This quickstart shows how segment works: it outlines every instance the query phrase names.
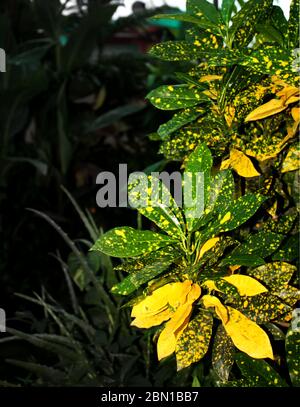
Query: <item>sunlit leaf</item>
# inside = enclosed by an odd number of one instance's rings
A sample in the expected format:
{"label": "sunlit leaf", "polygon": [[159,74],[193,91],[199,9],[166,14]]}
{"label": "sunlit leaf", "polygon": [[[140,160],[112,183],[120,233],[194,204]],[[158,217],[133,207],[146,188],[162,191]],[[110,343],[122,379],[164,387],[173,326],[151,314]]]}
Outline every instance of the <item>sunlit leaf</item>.
{"label": "sunlit leaf", "polygon": [[230,152],[230,156],[228,160],[223,161],[220,168],[221,170],[225,169],[232,168],[241,176],[247,178],[259,176],[260,174],[255,168],[250,158],[249,158],[242,152],[238,150],[234,149],[233,148]]}
{"label": "sunlit leaf", "polygon": [[235,346],[240,350],[246,353],[250,356],[258,359],[269,358],[273,359],[273,353],[269,338],[265,332],[256,324],[236,309],[229,306],[225,306],[215,297],[208,295],[202,297],[203,304],[207,308],[213,307],[223,324],[225,331],[231,338]]}
{"label": "sunlit leaf", "polygon": [[237,288],[240,295],[243,296],[254,296],[268,291],[263,285],[253,278],[250,277],[245,275],[238,274],[235,274],[221,278],[233,285]]}

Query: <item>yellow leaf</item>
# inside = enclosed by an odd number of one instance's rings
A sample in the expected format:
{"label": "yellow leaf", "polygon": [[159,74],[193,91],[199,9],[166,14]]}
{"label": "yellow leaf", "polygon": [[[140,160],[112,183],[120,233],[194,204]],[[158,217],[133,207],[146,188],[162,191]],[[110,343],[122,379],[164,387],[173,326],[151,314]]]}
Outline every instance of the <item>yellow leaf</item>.
{"label": "yellow leaf", "polygon": [[207,288],[209,291],[210,292],[213,290],[220,291],[216,286],[215,282],[212,280],[207,280],[202,284],[203,286],[203,287]]}
{"label": "yellow leaf", "polygon": [[159,325],[170,318],[174,312],[178,307],[186,302],[188,293],[191,291],[192,285],[191,280],[187,280],[183,283],[179,282],[166,284],[155,291],[133,307],[131,316],[136,318],[132,323],[132,325],[142,328],[147,328],[153,326]]}
{"label": "yellow leaf", "polygon": [[254,296],[268,291],[264,286],[255,279],[251,277],[243,275],[237,274],[229,276],[223,277],[221,278],[237,288],[240,295],[243,296]]}
{"label": "yellow leaf", "polygon": [[284,105],[284,103],[282,99],[273,99],[268,102],[264,104],[257,108],[248,115],[245,120],[247,122],[251,121],[258,120],[271,116],[280,112],[286,109],[288,107]]}
{"label": "yellow leaf", "polygon": [[187,302],[179,307],[175,312],[171,318],[166,324],[158,339],[157,345],[157,349],[158,359],[160,360],[163,358],[168,356],[174,352],[176,347],[176,342],[179,337],[187,326],[192,310],[192,305],[194,301],[198,299],[201,293],[200,285],[194,283],[187,297]]}
{"label": "yellow leaf", "polygon": [[229,314],[229,318],[227,322],[222,321],[225,329],[227,333],[231,338],[236,347],[250,356],[258,359],[269,358],[273,359],[273,353],[271,344],[268,335],[256,324],[237,310],[229,306],[227,306]]}
{"label": "yellow leaf", "polygon": [[283,162],[281,172],[283,173],[296,170],[300,168],[300,152],[299,148],[295,147],[291,147],[288,152],[288,153]]}
{"label": "yellow leaf", "polygon": [[232,265],[230,266],[229,267],[230,271],[233,272],[240,268],[242,266],[238,265]]}
{"label": "yellow leaf", "polygon": [[251,357],[260,359],[263,358],[269,358],[273,359],[273,353],[269,338],[265,332],[256,324],[237,310],[229,306],[225,307],[218,298],[209,295],[203,296],[203,303],[206,308],[213,307],[221,320],[226,332],[231,338],[235,346],[240,350],[246,353]]}
{"label": "yellow leaf", "polygon": [[216,98],[217,100],[218,95],[216,91],[212,89],[211,90],[207,90],[203,91],[203,95],[204,94],[210,98],[215,100]]}
{"label": "yellow leaf", "polygon": [[291,113],[293,118],[295,122],[300,122],[300,108],[298,107],[294,107],[291,109]]}
{"label": "yellow leaf", "polygon": [[176,340],[183,331],[186,326],[187,326],[192,309],[192,304],[185,304],[178,308],[171,319],[167,322],[165,327],[159,336],[157,344],[157,351],[158,359],[160,360],[170,355],[175,351],[176,345]]}
{"label": "yellow leaf", "polygon": [[231,219],[231,213],[229,212],[228,211],[220,221],[220,223],[221,225],[227,222]]}
{"label": "yellow leaf", "polygon": [[201,293],[201,289],[199,285],[197,284],[193,284],[191,289],[189,293],[188,294],[187,299],[187,303],[192,303],[198,299],[200,297]]}
{"label": "yellow leaf", "polygon": [[255,168],[251,160],[242,152],[238,150],[234,149],[233,148],[230,152],[230,156],[228,160],[223,161],[221,165],[221,170],[223,169],[232,168],[241,176],[247,178],[259,176],[260,174]]}
{"label": "yellow leaf", "polygon": [[216,80],[221,80],[223,76],[219,75],[205,75],[200,78],[199,82],[208,82]]}
{"label": "yellow leaf", "polygon": [[140,328],[149,328],[151,327],[160,325],[164,322],[170,319],[174,313],[174,311],[166,306],[166,309],[163,310],[157,314],[151,315],[142,315],[138,316],[132,321],[131,325]]}
{"label": "yellow leaf", "polygon": [[285,103],[292,97],[296,95],[300,96],[299,95],[299,90],[297,87],[291,86],[286,86],[280,91],[275,94],[280,97],[283,101]]}
{"label": "yellow leaf", "polygon": [[214,308],[218,316],[222,321],[225,324],[228,320],[228,311],[226,307],[221,302],[217,297],[209,295],[205,295],[202,297],[202,301],[205,308]]}
{"label": "yellow leaf", "polygon": [[102,86],[100,89],[95,102],[93,109],[96,110],[97,110],[102,107],[103,104],[106,98],[106,90],[105,86]]}
{"label": "yellow leaf", "polygon": [[219,237],[214,237],[216,238],[212,238],[205,242],[201,248],[199,256],[199,258],[202,258],[204,254],[215,246],[220,239]]}
{"label": "yellow leaf", "polygon": [[298,96],[294,96],[296,95],[292,96],[285,101],[285,105],[287,106],[288,105],[296,102],[299,101],[300,97]]}
{"label": "yellow leaf", "polygon": [[225,119],[228,126],[229,127],[233,126],[232,125],[233,120],[235,116],[235,109],[234,107],[229,105],[229,106],[226,107],[225,114]]}
{"label": "yellow leaf", "polygon": [[270,208],[266,209],[269,214],[272,218],[276,218],[276,214],[278,207],[278,201],[275,201]]}

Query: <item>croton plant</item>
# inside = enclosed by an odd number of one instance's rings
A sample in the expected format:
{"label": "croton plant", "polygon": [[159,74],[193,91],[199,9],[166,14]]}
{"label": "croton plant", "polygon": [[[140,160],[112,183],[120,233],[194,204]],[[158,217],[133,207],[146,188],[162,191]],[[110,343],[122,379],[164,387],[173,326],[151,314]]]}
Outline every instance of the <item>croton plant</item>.
{"label": "croton plant", "polygon": [[[157,16],[186,22],[185,41],[169,41],[154,46],[150,51],[152,55],[166,61],[185,61],[186,72],[177,72],[176,82],[151,91],[148,98],[155,107],[175,112],[169,121],[161,125],[152,138],[161,141],[160,150],[167,160],[176,160],[182,163],[183,177],[202,173],[203,203],[201,213],[193,217],[189,207],[180,207],[164,184],[159,182],[161,191],[168,196],[168,205],[153,200],[150,175],[147,207],[136,206],[139,212],[153,222],[151,230],[138,230],[128,227],[118,227],[103,234],[92,248],[124,260],[115,268],[129,274],[112,289],[115,294],[129,296],[133,326],[145,329],[156,327],[155,338],[159,360],[175,355],[178,370],[192,366],[206,357],[218,385],[247,386],[300,384],[299,347],[300,340],[299,317],[294,310],[300,297],[299,284],[297,280],[299,164],[297,133],[300,121],[297,53],[299,30],[299,2],[292,0],[288,22],[280,7],[273,5],[272,0],[223,1],[219,10],[206,0],[188,0],[186,13]],[[278,351],[277,341],[284,341],[286,352]],[[280,372],[287,365],[290,371],[286,378]],[[131,200],[137,199],[137,194],[132,194]],[[236,374],[236,364],[240,372]]]}

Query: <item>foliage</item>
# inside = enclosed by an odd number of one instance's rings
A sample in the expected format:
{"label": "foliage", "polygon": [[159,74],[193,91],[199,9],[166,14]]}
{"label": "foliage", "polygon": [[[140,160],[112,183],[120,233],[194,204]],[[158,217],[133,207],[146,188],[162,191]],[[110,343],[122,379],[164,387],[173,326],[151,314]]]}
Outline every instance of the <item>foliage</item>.
{"label": "foliage", "polygon": [[[297,194],[292,186],[299,170],[299,156],[295,141],[299,124],[297,72],[293,64],[299,2],[292,1],[289,21],[285,20],[281,9],[268,0],[249,0],[238,11],[233,2],[223,1],[220,11],[206,1],[187,0],[187,13],[169,15],[168,18],[191,23],[184,41],[168,41],[155,45],[151,50],[152,55],[163,60],[187,62],[187,71],[177,73],[177,83],[161,86],[148,94],[148,99],[158,109],[175,111],[174,117],[159,127],[155,139],[161,140],[160,152],[168,159],[183,161],[183,192],[187,190],[187,183],[200,173],[202,196],[198,195],[194,184],[189,193],[197,199],[181,208],[163,184],[159,183],[161,196],[167,198],[168,204],[153,193],[158,181],[149,176],[147,185],[129,185],[129,198],[139,212],[156,224],[161,231],[149,232],[118,227],[100,237],[91,250],[127,259],[117,268],[129,274],[111,290],[116,294],[131,295],[128,306],[132,306],[132,324],[142,329],[157,326],[157,354],[159,361],[175,353],[178,371],[200,362],[210,369],[212,383],[219,386],[284,386],[297,383],[297,369],[293,357],[297,341],[292,324],[287,336],[287,356],[278,355],[272,336],[291,321],[291,313],[299,298],[300,292],[294,285],[297,272],[297,254],[293,249],[293,239],[297,240]],[[290,377],[287,377],[281,357],[289,359]],[[141,205],[143,190],[147,191],[147,205]],[[242,380],[235,370],[240,369]]]}
{"label": "foliage", "polygon": [[[155,16],[182,21],[185,25],[185,38],[159,43],[151,48],[150,56],[166,62],[160,65],[136,54],[109,54],[106,44],[116,31],[130,21],[122,20],[114,23],[111,18],[116,6],[109,1],[87,1],[78,13],[66,15],[60,1],[24,0],[22,9],[29,22],[16,31],[14,18],[1,25],[1,46],[9,50],[8,75],[1,77],[0,88],[6,103],[1,106],[1,185],[6,191],[25,166],[32,165],[38,187],[33,192],[40,198],[54,184],[54,203],[45,196],[41,203],[51,210],[52,216],[35,209],[31,211],[50,224],[71,251],[66,262],[58,250],[55,256],[62,270],[68,295],[61,303],[43,287],[41,295],[17,295],[43,310],[37,317],[29,311],[17,315],[17,327],[8,327],[9,336],[0,341],[7,364],[16,368],[19,375],[7,374],[3,385],[133,385],[256,386],[299,386],[299,317],[297,305],[300,296],[298,276],[299,214],[299,151],[296,141],[299,124],[299,74],[294,49],[298,47],[299,23],[299,1],[292,0],[289,21],[271,0],[223,1],[219,9],[205,0],[188,0],[186,13]],[[165,159],[144,170],[148,175],[152,169],[182,166],[183,207],[162,182],[149,174],[146,185],[137,180],[128,185],[130,203],[138,210],[137,229],[122,219],[123,225],[103,233],[96,225],[97,221],[108,228],[119,223],[114,213],[106,224],[104,215],[95,222],[89,211],[84,212],[69,192],[65,192],[82,221],[90,238],[71,240],[58,223],[67,219],[65,199],[56,187],[63,182],[81,186],[84,195],[88,186],[81,170],[74,172],[78,163],[95,161],[100,150],[111,161],[110,154],[121,134],[126,136],[143,117],[139,135],[153,130],[153,118],[158,113],[164,121],[150,138],[160,142],[159,150]],[[156,114],[140,99],[145,93],[145,70],[150,70],[148,100],[157,109]],[[129,139],[120,157],[136,156],[140,145]],[[0,202],[8,207],[10,200],[0,195]],[[16,351],[21,340],[26,352]],[[29,234],[42,240],[43,232]],[[150,229],[142,230],[143,217]],[[18,328],[24,322],[26,329]]]}

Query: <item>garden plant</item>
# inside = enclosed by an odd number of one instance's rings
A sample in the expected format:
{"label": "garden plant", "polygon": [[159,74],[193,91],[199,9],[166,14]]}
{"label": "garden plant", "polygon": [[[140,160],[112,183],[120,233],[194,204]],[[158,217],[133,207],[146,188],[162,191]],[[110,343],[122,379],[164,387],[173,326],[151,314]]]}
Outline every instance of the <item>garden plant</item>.
{"label": "garden plant", "polygon": [[[166,186],[160,181],[160,191],[168,200],[168,205],[152,192],[153,178],[148,176],[147,206],[139,205],[141,193],[136,182],[129,185],[129,195],[139,213],[152,222],[149,230],[135,229],[127,226],[114,228],[101,236],[91,249],[122,260],[115,270],[126,273],[123,280],[111,289],[116,296],[126,296],[131,313],[131,326],[152,332],[158,363],[176,359],[177,371],[188,370],[195,385],[207,382],[217,386],[299,386],[299,310],[296,303],[300,298],[298,271],[299,151],[297,136],[299,123],[299,63],[297,57],[299,30],[299,1],[292,0],[288,20],[272,0],[223,1],[219,9],[205,0],[187,0],[186,13],[156,16],[190,23],[183,41],[162,42],[151,48],[151,55],[165,61],[186,63],[184,71],[177,72],[174,82],[158,87],[146,96],[157,109],[174,112],[169,120],[161,125],[151,139],[160,141],[160,152],[168,161],[177,161],[186,178],[202,173],[203,208],[195,217],[190,205],[179,206]],[[200,380],[195,369],[202,371]],[[191,194],[196,197],[195,184]]]}

